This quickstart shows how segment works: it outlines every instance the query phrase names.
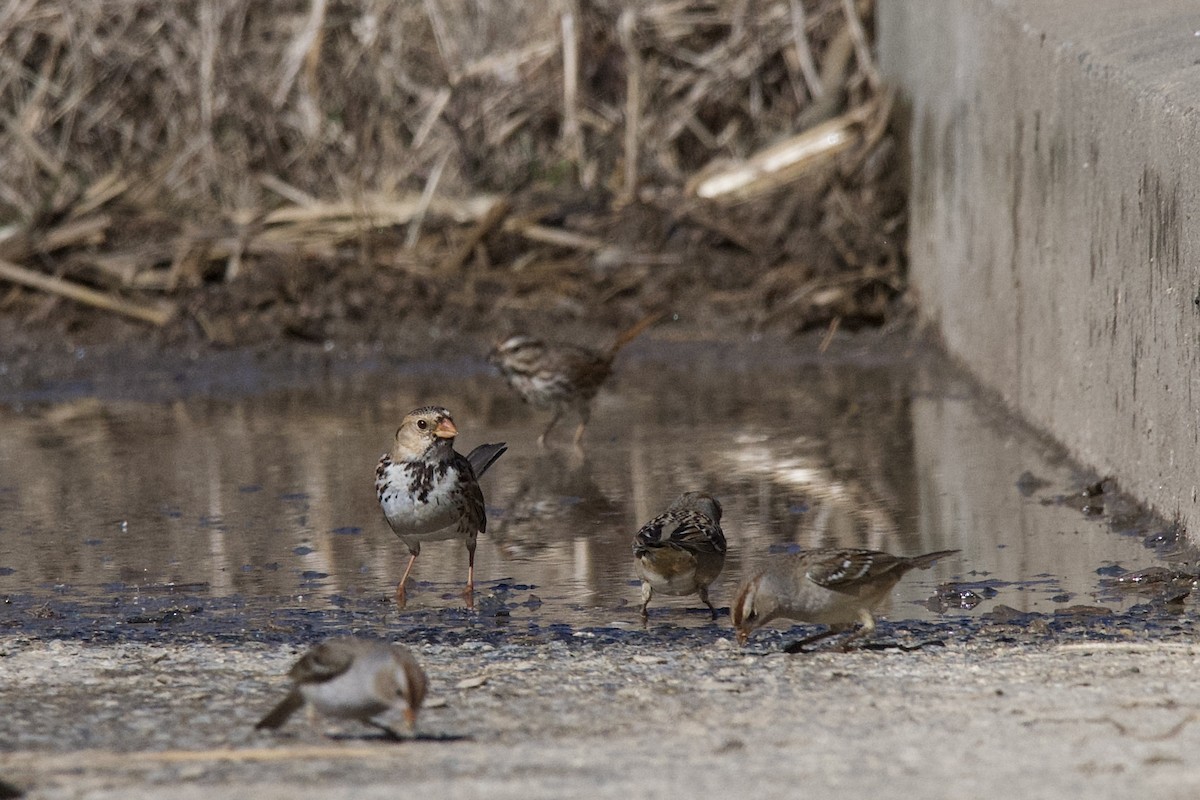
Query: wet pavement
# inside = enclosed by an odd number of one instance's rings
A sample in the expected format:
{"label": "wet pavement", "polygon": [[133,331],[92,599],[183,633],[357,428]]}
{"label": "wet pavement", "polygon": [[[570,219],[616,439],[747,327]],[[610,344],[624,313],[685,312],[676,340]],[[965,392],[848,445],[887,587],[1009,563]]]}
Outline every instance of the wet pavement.
{"label": "wet pavement", "polygon": [[[455,413],[462,452],[484,441],[508,441],[509,451],[483,480],[490,528],[479,544],[480,616],[515,628],[634,624],[639,596],[629,551],[632,534],[683,490],[708,490],[722,501],[730,553],[712,596],[726,608],[741,578],[773,553],[829,544],[876,548],[906,554],[958,547],[963,554],[905,578],[884,615],[922,620],[978,615],[999,606],[1043,614],[1082,604],[1127,609],[1155,591],[1119,592],[1121,574],[1156,565],[1155,552],[1175,545],[1176,533],[1070,464],[1059,452],[973,394],[968,384],[934,358],[845,350],[825,358],[790,347],[661,342],[639,346],[622,362],[618,381],[599,398],[583,455],[569,448],[570,422],[559,429],[557,446],[540,452],[534,441],[548,417],[519,403],[481,360],[449,364],[392,365],[250,394],[202,393],[159,402],[83,397],[0,409],[0,593],[7,601],[0,624],[43,635],[137,637],[138,625],[268,637],[295,617],[313,622],[355,613],[382,632],[406,619],[424,620],[429,609],[457,610],[467,562],[461,542],[426,544],[414,573],[409,609],[399,614],[387,601],[408,555],[382,519],[373,492],[373,468],[402,415],[415,406],[440,402]],[[690,628],[712,624],[696,599],[657,597],[651,607],[651,624]]]}
{"label": "wet pavement", "polygon": [[[232,385],[202,371],[125,383],[0,388],[0,726],[0,770],[49,787],[48,796],[120,796],[134,785],[149,794],[181,780],[243,787],[326,778],[334,788],[388,784],[368,730],[293,725],[281,737],[254,733],[251,724],[277,698],[287,666],[307,643],[351,631],[409,643],[430,672],[433,696],[416,750],[400,758],[439,765],[419,772],[428,787],[503,788],[518,797],[522,772],[496,762],[496,748],[565,748],[550,771],[574,782],[534,796],[588,795],[595,777],[570,767],[578,753],[620,734],[622,703],[673,731],[673,697],[703,696],[716,715],[693,720],[735,776],[740,749],[795,724],[793,719],[756,720],[751,710],[785,695],[805,705],[852,674],[852,705],[899,702],[892,677],[917,682],[988,672],[987,686],[1042,681],[1018,657],[1044,657],[1060,672],[1080,656],[1043,648],[1117,648],[1153,640],[1188,649],[1197,635],[1191,597],[1193,561],[1183,556],[1177,530],[1144,512],[984,399],[935,354],[897,339],[849,339],[818,355],[815,342],[717,344],[660,338],[636,343],[622,358],[617,379],[596,402],[584,455],[570,450],[568,423],[548,452],[535,447],[547,415],[522,405],[479,358],[424,364],[362,359],[278,377],[248,369]],[[629,546],[637,527],[688,489],[705,489],[721,499],[731,553],[711,595],[725,612],[740,579],[774,553],[825,545],[872,547],[907,554],[958,547],[962,554],[908,575],[894,592],[872,645],[854,654],[781,655],[780,644],[809,629],[769,628],[742,651],[733,645],[727,615],[714,622],[695,598],[656,597],[643,630]],[[373,491],[374,467],[404,412],[427,403],[443,403],[455,413],[461,452],[485,441],[508,441],[509,451],[483,479],[490,526],[477,551],[477,610],[463,609],[466,550],[456,541],[423,546],[403,611],[391,599],[408,554],[383,521]],[[477,765],[471,781],[452,782],[464,762]],[[141,752],[144,760],[122,761],[112,751]],[[616,707],[600,711],[593,700],[616,697]],[[728,718],[744,732],[725,735]]]}

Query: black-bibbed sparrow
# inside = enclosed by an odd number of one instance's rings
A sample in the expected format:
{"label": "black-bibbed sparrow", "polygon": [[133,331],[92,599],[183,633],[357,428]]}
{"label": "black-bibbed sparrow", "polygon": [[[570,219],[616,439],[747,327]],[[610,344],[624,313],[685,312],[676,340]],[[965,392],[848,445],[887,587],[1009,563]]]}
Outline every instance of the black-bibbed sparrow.
{"label": "black-bibbed sparrow", "polygon": [[469,568],[465,595],[468,606],[473,607],[474,579],[474,560],[477,536],[486,530],[485,505],[478,479],[507,448],[503,443],[478,446],[466,458],[453,449],[454,439],[458,432],[449,412],[443,407],[429,406],[416,409],[406,415],[396,433],[392,450],[382,456],[377,468],[375,484],[380,505],[393,532],[407,545],[411,556],[396,590],[397,602],[403,607],[406,599],[405,585],[423,542],[458,538],[464,540],[468,552]]}

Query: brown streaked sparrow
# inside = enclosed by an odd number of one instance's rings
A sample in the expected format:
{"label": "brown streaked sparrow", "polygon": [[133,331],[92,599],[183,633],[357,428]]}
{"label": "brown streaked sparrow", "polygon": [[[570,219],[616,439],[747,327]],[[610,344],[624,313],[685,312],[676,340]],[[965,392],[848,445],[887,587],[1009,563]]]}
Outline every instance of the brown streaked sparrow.
{"label": "brown streaked sparrow", "polygon": [[696,593],[710,610],[714,621],[718,615],[708,596],[708,587],[721,571],[728,549],[720,523],[722,508],[716,499],[706,493],[686,492],[672,503],[667,510],[644,525],[635,535],[633,546],[635,569],[642,582],[642,600],[641,615],[644,621],[648,618],[648,605],[655,591],[665,594],[678,596]]}
{"label": "brown streaked sparrow", "polygon": [[469,564],[467,585],[464,593],[469,607],[473,607],[474,581],[474,558],[477,536],[486,530],[485,506],[478,479],[507,449],[505,443],[481,445],[465,457],[453,450],[454,438],[458,432],[449,412],[443,407],[429,406],[416,409],[405,416],[396,433],[392,450],[382,456],[377,468],[375,485],[380,505],[393,532],[407,545],[411,556],[396,590],[397,603],[403,608],[406,598],[405,585],[423,542],[458,538],[463,539],[467,547]]}
{"label": "brown streaked sparrow", "polygon": [[739,643],[744,645],[752,632],[774,619],[787,619],[827,625],[829,630],[787,645],[786,652],[799,652],[803,646],[850,629],[857,623],[861,626],[841,643],[844,649],[852,640],[872,634],[876,624],[872,611],[907,572],[914,568],[927,569],[939,559],[960,552],[956,550],[939,551],[912,557],[895,556],[885,552],[862,549],[821,548],[778,558],[743,583],[731,611]]}
{"label": "brown streaked sparrow", "polygon": [[402,645],[348,636],[329,639],[307,651],[288,671],[293,685],[287,696],[256,724],[255,729],[278,729],[306,702],[314,712],[340,719],[354,719],[377,727],[394,736],[390,728],[371,719],[402,703],[407,726],[412,730],[426,693],[427,677],[410,651]]}
{"label": "brown streaked sparrow", "polygon": [[574,409],[581,419],[574,438],[574,445],[579,445],[590,416],[590,403],[612,371],[614,359],[620,350],[664,315],[661,311],[648,316],[618,335],[612,346],[602,352],[570,344],[549,342],[523,335],[512,336],[496,345],[488,357],[489,362],[496,366],[510,385],[524,401],[537,407],[553,409],[553,418],[538,439],[539,446],[544,446],[547,436],[568,409]]}

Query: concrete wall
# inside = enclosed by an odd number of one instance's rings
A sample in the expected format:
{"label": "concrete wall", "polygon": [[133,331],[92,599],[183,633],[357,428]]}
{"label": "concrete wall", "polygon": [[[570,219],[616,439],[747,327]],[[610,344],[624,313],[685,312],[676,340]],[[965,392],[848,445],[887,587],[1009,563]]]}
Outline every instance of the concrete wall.
{"label": "concrete wall", "polygon": [[948,349],[1028,419],[1060,440],[1083,462],[1118,479],[1124,488],[1200,534],[1200,260],[1200,2],[1187,0],[879,0],[877,16],[881,65],[911,111],[911,275],[925,319],[937,326]]}

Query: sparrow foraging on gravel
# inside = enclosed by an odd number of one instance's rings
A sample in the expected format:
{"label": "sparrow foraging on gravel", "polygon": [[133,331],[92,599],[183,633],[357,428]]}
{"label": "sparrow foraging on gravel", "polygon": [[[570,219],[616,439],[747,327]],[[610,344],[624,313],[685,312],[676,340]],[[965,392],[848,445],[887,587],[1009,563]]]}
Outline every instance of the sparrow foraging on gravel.
{"label": "sparrow foraging on gravel", "polygon": [[347,636],[330,639],[309,649],[288,671],[293,685],[287,696],[256,724],[255,729],[278,729],[306,702],[312,712],[340,719],[354,719],[379,728],[394,737],[395,731],[371,719],[402,703],[407,726],[411,732],[426,694],[427,678],[410,651],[402,645]]}
{"label": "sparrow foraging on gravel", "polygon": [[709,599],[708,587],[721,571],[728,547],[720,523],[722,512],[721,504],[709,494],[697,492],[686,492],[674,501],[667,510],[646,523],[635,535],[633,546],[635,569],[642,582],[642,600],[641,615],[644,621],[648,618],[648,605],[655,591],[669,595],[681,596],[696,593],[717,619],[717,611]]}
{"label": "sparrow foraging on gravel", "polygon": [[956,550],[939,551],[912,557],[895,556],[885,552],[862,549],[821,548],[778,558],[743,583],[731,611],[739,643],[744,645],[752,632],[773,620],[782,618],[827,625],[829,630],[787,645],[785,650],[790,653],[800,652],[803,646],[849,630],[857,623],[861,626],[842,641],[843,650],[852,640],[871,635],[876,625],[872,611],[907,572],[915,568],[928,569],[939,559],[960,552]]}
{"label": "sparrow foraging on gravel", "polygon": [[453,449],[454,438],[458,432],[449,412],[443,407],[426,406],[406,414],[396,434],[392,450],[381,457],[376,472],[376,489],[380,505],[393,532],[407,545],[411,556],[396,590],[397,603],[403,608],[406,601],[405,585],[423,542],[460,538],[466,543],[469,564],[467,584],[464,593],[469,608],[474,606],[474,560],[477,536],[486,530],[485,506],[478,479],[507,449],[504,443],[479,445],[466,458]]}
{"label": "sparrow foraging on gravel", "polygon": [[581,419],[573,440],[578,448],[590,416],[590,403],[612,371],[614,359],[620,350],[664,315],[660,312],[648,316],[618,335],[612,346],[602,352],[566,343],[549,342],[523,335],[515,335],[496,345],[488,357],[489,362],[496,366],[510,385],[524,401],[537,407],[553,409],[553,417],[538,439],[539,447],[544,447],[547,436],[567,410],[574,409]]}

